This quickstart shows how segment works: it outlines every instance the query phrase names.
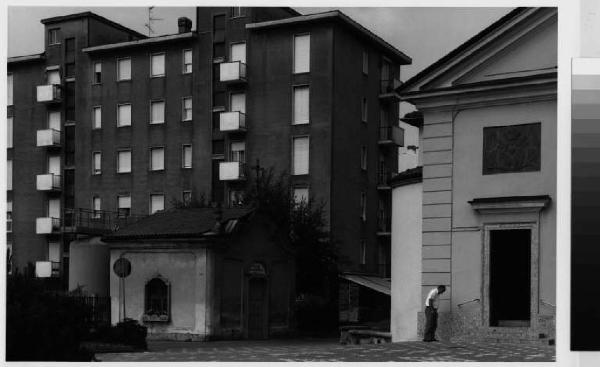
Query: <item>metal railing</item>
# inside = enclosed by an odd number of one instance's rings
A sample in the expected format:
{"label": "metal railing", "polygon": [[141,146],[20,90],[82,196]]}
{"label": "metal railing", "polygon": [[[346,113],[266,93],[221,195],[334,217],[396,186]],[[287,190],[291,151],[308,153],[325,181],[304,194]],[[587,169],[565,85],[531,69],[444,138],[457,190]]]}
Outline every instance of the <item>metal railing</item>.
{"label": "metal railing", "polygon": [[122,213],[111,211],[85,209],[81,208],[73,209],[69,208],[64,210],[64,223],[65,231],[76,233],[106,233],[117,230],[123,227],[136,222],[141,219],[147,217],[147,215],[125,215]]}
{"label": "metal railing", "polygon": [[459,308],[467,304],[475,302],[480,302],[480,299],[478,298],[477,298],[467,301],[461,303],[456,306]]}

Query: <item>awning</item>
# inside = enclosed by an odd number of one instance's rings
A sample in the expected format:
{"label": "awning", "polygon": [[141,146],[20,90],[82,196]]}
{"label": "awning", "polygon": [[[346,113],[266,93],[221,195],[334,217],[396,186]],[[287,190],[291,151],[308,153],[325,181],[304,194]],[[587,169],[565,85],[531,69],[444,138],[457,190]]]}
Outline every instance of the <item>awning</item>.
{"label": "awning", "polygon": [[355,283],[362,286],[372,289],[376,291],[387,295],[391,295],[391,283],[390,279],[373,276],[360,275],[352,274],[341,274],[340,277]]}

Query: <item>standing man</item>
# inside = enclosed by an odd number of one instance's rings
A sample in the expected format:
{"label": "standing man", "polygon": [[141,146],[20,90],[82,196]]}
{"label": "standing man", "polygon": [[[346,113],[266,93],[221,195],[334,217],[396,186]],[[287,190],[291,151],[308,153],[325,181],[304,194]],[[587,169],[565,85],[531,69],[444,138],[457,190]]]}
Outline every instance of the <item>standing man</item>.
{"label": "standing man", "polygon": [[423,342],[429,342],[438,341],[435,338],[435,334],[437,326],[438,312],[437,314],[438,301],[439,295],[445,292],[446,287],[443,285],[439,285],[439,286],[431,290],[428,295],[426,299],[425,306],[425,315],[426,319]]}

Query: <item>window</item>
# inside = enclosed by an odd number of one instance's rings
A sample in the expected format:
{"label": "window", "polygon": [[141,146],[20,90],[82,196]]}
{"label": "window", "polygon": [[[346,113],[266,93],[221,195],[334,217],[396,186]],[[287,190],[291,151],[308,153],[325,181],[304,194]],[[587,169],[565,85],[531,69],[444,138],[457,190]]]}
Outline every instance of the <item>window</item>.
{"label": "window", "polygon": [[93,152],[93,164],[92,173],[93,175],[97,175],[101,174],[101,152]]}
{"label": "window", "polygon": [[369,64],[369,55],[367,51],[363,51],[362,56],[362,70],[363,74],[367,75],[368,74]]}
{"label": "window", "polygon": [[118,151],[117,156],[117,173],[127,173],[131,172],[131,157],[132,153],[131,150],[121,150],[123,151]]}
{"label": "window", "polygon": [[163,101],[152,101],[150,104],[150,113],[151,115],[150,120],[150,124],[161,124],[165,122],[165,102]]}
{"label": "window", "polygon": [[75,76],[75,63],[66,63],[65,66],[65,78],[74,78]]}
{"label": "window", "polygon": [[230,160],[233,162],[238,162],[245,163],[245,142],[243,141],[233,141],[230,145]]}
{"label": "window", "polygon": [[309,191],[308,187],[295,187],[293,190],[293,197],[294,203],[298,204],[303,202],[307,203],[308,201],[309,195]]}
{"label": "window", "polygon": [[59,70],[48,70],[47,69],[46,74],[47,83],[52,85],[61,84],[60,75],[60,74]]}
{"label": "window", "polygon": [[184,206],[188,206],[191,204],[192,200],[192,191],[183,191],[182,194],[182,201],[184,205]]}
{"label": "window", "polygon": [[233,62],[238,61],[242,63],[246,63],[246,44],[245,42],[242,42],[238,43],[232,43],[230,47],[230,61]]}
{"label": "window", "polygon": [[516,172],[520,172],[539,171],[541,160],[541,124],[538,123],[517,125],[488,127],[483,128],[483,175]]}
{"label": "window", "polygon": [[188,144],[182,146],[182,168],[191,168],[192,166],[192,146]]}
{"label": "window", "polygon": [[231,207],[239,207],[244,205],[244,191],[238,190],[230,190],[229,193],[229,203]]}
{"label": "window", "polygon": [[12,148],[13,146],[13,126],[14,118],[12,117],[8,117],[7,120],[7,148]]}
{"label": "window", "polygon": [[7,160],[7,190],[12,190],[12,167],[12,160]]}
{"label": "window", "polygon": [[294,36],[294,54],[293,73],[302,73],[310,71],[310,37],[309,33],[304,35],[298,35]]}
{"label": "window", "polygon": [[76,42],[75,38],[67,38],[63,41],[65,41],[65,56],[68,60],[72,60],[74,56],[76,49]]}
{"label": "window", "polygon": [[101,198],[97,196],[94,196],[92,199],[93,219],[100,219],[101,217]]}
{"label": "window", "polygon": [[150,196],[150,214],[153,214],[159,211],[163,211],[164,209],[164,195],[162,194],[153,194],[151,195]]}
{"label": "window", "polygon": [[155,171],[164,170],[164,148],[162,147],[153,147],[155,148],[150,148],[150,169],[151,171]]}
{"label": "window", "polygon": [[305,124],[309,123],[309,119],[310,115],[309,110],[309,86],[298,86],[293,88],[293,124]]}
{"label": "window", "polygon": [[102,63],[100,62],[95,62],[93,68],[93,75],[92,79],[94,84],[98,84],[102,82]]}
{"label": "window", "polygon": [[363,97],[362,99],[361,108],[361,116],[362,122],[367,122],[368,114],[368,109],[367,98]]}
{"label": "window", "polygon": [[120,127],[127,126],[131,126],[131,104],[119,104],[117,107],[117,126]]}
{"label": "window", "polygon": [[100,129],[101,127],[101,121],[102,111],[101,106],[95,106],[97,107],[93,107],[92,120],[92,128],[95,129]]}
{"label": "window", "polygon": [[60,111],[48,111],[47,118],[47,125],[49,129],[52,129],[60,131],[61,129],[61,115]]}
{"label": "window", "polygon": [[129,195],[121,195],[117,197],[118,216],[121,217],[127,217],[130,215],[131,211],[131,196]]}
{"label": "window", "polygon": [[244,8],[242,7],[232,7],[231,10],[231,17],[240,17],[245,16]]}
{"label": "window", "polygon": [[293,175],[309,174],[309,137],[297,137],[293,139],[292,168]]}
{"label": "window", "polygon": [[366,264],[366,242],[365,240],[361,240],[360,245],[360,264],[362,265]]}
{"label": "window", "polygon": [[13,75],[12,73],[8,73],[7,78],[7,105],[9,106],[13,105]]}
{"label": "window", "polygon": [[156,277],[147,282],[145,286],[145,303],[143,321],[169,321],[170,305],[170,287],[167,281],[160,277]]}
{"label": "window", "polygon": [[128,58],[117,59],[117,80],[121,81],[124,80],[131,80],[131,60],[132,59]]}
{"label": "window", "polygon": [[182,100],[182,121],[191,121],[192,119],[192,97],[184,97]]}
{"label": "window", "polygon": [[244,113],[245,113],[246,101],[246,97],[245,93],[232,93],[230,96],[230,111],[238,111]]}
{"label": "window", "polygon": [[361,219],[364,221],[366,221],[366,200],[367,200],[365,192],[361,192],[360,195],[360,203],[361,215]]}
{"label": "window", "polygon": [[53,45],[60,44],[59,37],[59,33],[58,35],[59,29],[57,28],[53,29],[49,29],[48,32],[48,45]]}
{"label": "window", "polygon": [[189,49],[187,50],[183,50],[183,74],[192,73],[192,51],[193,50]]}
{"label": "window", "polygon": [[7,232],[12,232],[12,210],[13,205],[12,200],[8,200],[7,203],[7,217],[6,228]]}
{"label": "window", "polygon": [[151,76],[153,77],[157,77],[164,76],[165,74],[165,53],[158,53],[160,54],[155,54],[151,55]]}
{"label": "window", "polygon": [[361,149],[361,168],[362,170],[366,170],[367,168],[367,148],[366,146],[362,146]]}

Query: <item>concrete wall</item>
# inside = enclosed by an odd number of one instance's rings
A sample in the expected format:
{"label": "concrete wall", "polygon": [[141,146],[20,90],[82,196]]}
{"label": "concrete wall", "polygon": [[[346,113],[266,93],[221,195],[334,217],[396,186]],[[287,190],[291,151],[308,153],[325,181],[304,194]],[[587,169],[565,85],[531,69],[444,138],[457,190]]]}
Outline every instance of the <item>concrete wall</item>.
{"label": "concrete wall", "polygon": [[203,339],[211,333],[211,322],[210,309],[207,304],[207,285],[209,281],[211,267],[209,263],[209,257],[206,249],[164,249],[159,252],[151,250],[120,250],[112,249],[110,259],[111,272],[110,277],[111,313],[112,324],[117,323],[122,312],[122,299],[119,295],[119,279],[112,270],[114,262],[120,257],[126,257],[132,264],[132,272],[123,282],[125,298],[125,317],[141,321],[144,312],[145,283],[159,274],[170,282],[171,300],[170,321],[166,323],[147,323],[149,337],[169,337],[176,334],[179,338]]}
{"label": "concrete wall", "polygon": [[401,341],[418,340],[417,319],[415,315],[422,310],[424,301],[421,295],[421,261],[423,254],[434,253],[438,251],[437,246],[421,247],[422,233],[421,221],[422,209],[422,183],[415,183],[394,188],[392,194],[392,229],[391,249],[392,269],[391,292],[391,321],[390,330],[392,334],[392,341],[396,342]]}
{"label": "concrete wall", "polygon": [[70,243],[69,270],[69,292],[81,286],[83,291],[89,294],[93,294],[99,296],[108,296],[110,293],[109,283],[110,261],[110,252],[108,246],[97,237],[86,239],[76,240]]}

